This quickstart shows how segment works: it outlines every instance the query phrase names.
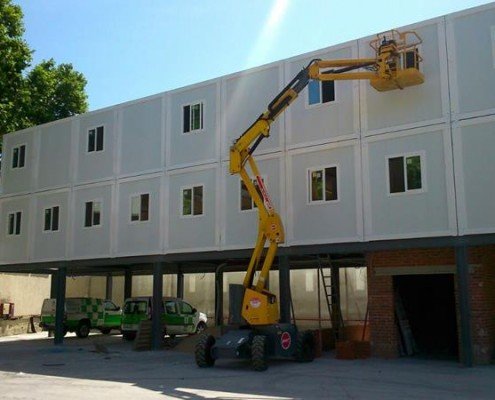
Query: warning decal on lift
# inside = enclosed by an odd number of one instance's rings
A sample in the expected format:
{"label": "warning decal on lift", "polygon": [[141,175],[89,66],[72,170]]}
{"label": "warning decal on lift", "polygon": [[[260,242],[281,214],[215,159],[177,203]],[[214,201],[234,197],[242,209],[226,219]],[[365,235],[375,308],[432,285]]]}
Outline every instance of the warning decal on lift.
{"label": "warning decal on lift", "polygon": [[252,298],[250,301],[250,303],[251,307],[255,308],[259,308],[261,304],[261,300],[257,298]]}
{"label": "warning decal on lift", "polygon": [[290,347],[291,343],[291,336],[289,332],[283,332],[280,339],[281,341],[281,346],[283,350],[286,350]]}

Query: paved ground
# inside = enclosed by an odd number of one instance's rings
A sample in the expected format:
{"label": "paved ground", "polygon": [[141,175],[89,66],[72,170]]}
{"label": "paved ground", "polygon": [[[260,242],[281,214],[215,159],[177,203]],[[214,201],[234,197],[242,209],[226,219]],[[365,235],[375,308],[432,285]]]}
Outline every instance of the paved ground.
{"label": "paved ground", "polygon": [[45,333],[0,338],[0,396],[1,400],[38,399],[96,399],[112,398],[121,400],[176,399],[378,399],[495,399],[495,366],[480,367],[466,369],[453,362],[446,362],[406,359],[388,361],[375,359],[348,361],[335,360],[331,353],[308,364],[300,364],[289,361],[272,362],[267,372],[255,373],[246,362],[220,362],[212,369],[197,369],[192,355],[171,350],[139,352],[132,351],[132,345],[123,341],[119,336],[107,336],[95,335],[87,339],[67,337],[63,346],[55,347]]}

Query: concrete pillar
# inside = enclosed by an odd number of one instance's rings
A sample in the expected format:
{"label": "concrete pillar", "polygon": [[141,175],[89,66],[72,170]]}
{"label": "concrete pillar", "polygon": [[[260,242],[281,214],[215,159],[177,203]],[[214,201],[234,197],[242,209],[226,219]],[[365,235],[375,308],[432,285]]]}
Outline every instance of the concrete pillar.
{"label": "concrete pillar", "polygon": [[473,367],[473,345],[471,328],[471,307],[470,302],[469,279],[468,247],[464,246],[459,246],[455,250],[457,273],[458,298],[459,302],[460,328],[460,356],[462,364],[467,367]]}
{"label": "concrete pillar", "polygon": [[108,273],[106,277],[106,290],[105,299],[111,300],[112,299],[113,287],[113,277],[111,273]]}
{"label": "concrete pillar", "polygon": [[279,300],[280,310],[280,323],[291,323],[291,303],[290,280],[290,271],[289,258],[286,256],[278,256],[279,264],[279,286],[280,296]]}
{"label": "concrete pillar", "polygon": [[132,297],[132,273],[131,269],[126,269],[125,271],[124,284],[124,300],[128,298]]}
{"label": "concrete pillar", "polygon": [[65,309],[65,302],[66,280],[66,274],[67,272],[66,267],[60,267],[57,272],[56,277],[56,301],[55,324],[55,331],[54,344],[59,345],[63,344],[64,332],[63,321]]}
{"label": "concrete pillar", "polygon": [[161,316],[163,312],[163,263],[153,263],[153,278],[152,321],[152,349],[157,350],[161,349],[163,341],[163,332],[161,320]]}

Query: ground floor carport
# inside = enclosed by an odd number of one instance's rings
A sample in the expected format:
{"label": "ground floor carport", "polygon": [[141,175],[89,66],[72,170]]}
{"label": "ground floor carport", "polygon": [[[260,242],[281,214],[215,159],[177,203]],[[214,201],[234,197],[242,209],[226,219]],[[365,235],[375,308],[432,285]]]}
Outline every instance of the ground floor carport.
{"label": "ground floor carport", "polygon": [[[482,301],[486,298],[479,299],[478,283],[489,287],[495,276],[495,265],[490,257],[494,249],[495,235],[474,235],[463,237],[449,237],[339,244],[324,244],[280,248],[274,268],[279,271],[279,290],[280,318],[282,322],[291,322],[291,308],[290,271],[294,269],[315,268],[314,260],[321,255],[330,255],[333,268],[367,265],[368,269],[369,321],[372,333],[371,342],[373,355],[388,357],[397,356],[400,338],[396,328],[394,293],[400,290],[407,299],[407,292],[418,290],[407,276],[439,273],[443,271],[452,275],[455,294],[456,319],[459,360],[466,366],[471,366],[478,361],[476,351],[480,345],[476,331],[480,329],[487,333],[488,338],[480,338],[489,342],[488,348],[493,345],[494,321],[486,321],[486,326],[478,327],[479,320],[473,319],[478,314],[477,301]],[[57,299],[56,324],[54,344],[63,344],[63,325],[66,279],[68,275],[103,275],[107,277],[106,286],[107,298],[111,296],[113,276],[124,275],[124,298],[131,297],[132,289],[132,278],[134,274],[153,275],[152,348],[157,349],[161,347],[162,335],[160,323],[161,300],[163,296],[163,274],[176,274],[177,297],[182,297],[184,290],[184,273],[215,273],[215,321],[217,325],[222,324],[223,283],[222,274],[231,271],[244,271],[251,252],[247,250],[233,250],[229,251],[173,254],[88,260],[75,260],[60,262],[0,266],[0,272],[17,273],[35,273],[52,274],[51,296]],[[487,280],[473,282],[477,272],[472,269],[479,247],[486,250],[485,259]],[[437,258],[437,252],[449,254],[444,258]],[[432,267],[428,269],[416,270],[417,265]],[[418,251],[423,251],[422,256],[426,259],[418,260]]]}

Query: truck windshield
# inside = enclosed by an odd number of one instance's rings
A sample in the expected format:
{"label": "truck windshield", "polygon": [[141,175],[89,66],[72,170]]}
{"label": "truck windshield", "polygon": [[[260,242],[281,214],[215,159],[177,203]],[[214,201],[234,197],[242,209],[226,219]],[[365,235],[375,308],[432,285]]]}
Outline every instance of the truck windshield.
{"label": "truck windshield", "polygon": [[124,313],[127,314],[145,314],[147,311],[147,302],[145,301],[130,301],[125,303],[124,309]]}

